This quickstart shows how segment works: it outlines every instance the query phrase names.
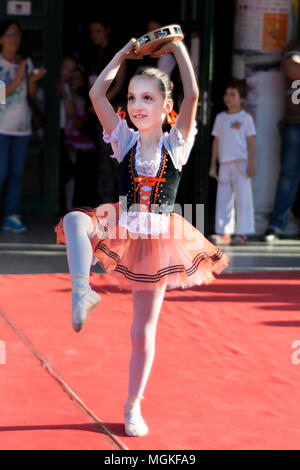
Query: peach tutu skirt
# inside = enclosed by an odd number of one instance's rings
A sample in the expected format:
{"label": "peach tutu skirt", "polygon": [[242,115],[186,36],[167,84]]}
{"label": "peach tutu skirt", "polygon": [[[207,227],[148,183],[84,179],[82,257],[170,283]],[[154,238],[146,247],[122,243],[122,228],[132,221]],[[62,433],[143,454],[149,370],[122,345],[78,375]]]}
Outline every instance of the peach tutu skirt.
{"label": "peach tutu skirt", "polygon": [[[189,288],[196,285],[207,284],[215,279],[214,274],[220,274],[228,265],[229,259],[222,251],[205,238],[203,234],[185,219],[176,213],[170,215],[169,229],[168,233],[157,235],[148,235],[131,233],[124,227],[117,224],[122,212],[121,202],[106,205],[115,208],[116,217],[97,215],[104,212],[105,204],[95,208],[80,208],[72,210],[84,212],[92,218],[95,230],[91,238],[94,258],[93,264],[99,261],[107,273],[113,272],[118,278],[120,288],[141,289],[154,289],[160,286],[164,286],[168,289],[181,288]],[[57,236],[57,244],[66,242],[63,225],[63,219],[61,219],[55,228]]]}

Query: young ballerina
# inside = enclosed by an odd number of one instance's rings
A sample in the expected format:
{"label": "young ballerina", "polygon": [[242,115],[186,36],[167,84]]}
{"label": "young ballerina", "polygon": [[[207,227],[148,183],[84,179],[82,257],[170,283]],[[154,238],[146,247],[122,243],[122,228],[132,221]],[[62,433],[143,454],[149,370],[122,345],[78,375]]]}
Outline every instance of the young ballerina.
{"label": "young ballerina", "polygon": [[130,436],[141,436],[147,434],[148,428],[141,415],[140,405],[154,358],[156,327],[166,289],[178,287],[183,288],[210,282],[214,279],[213,272],[219,273],[227,266],[228,258],[185,219],[173,211],[175,200],[183,165],[187,162],[196,134],[195,118],[198,99],[198,88],[189,55],[183,42],[176,41],[164,45],[155,55],[172,53],[177,61],[183,82],[184,96],[176,121],[170,132],[162,133],[162,124],[172,111],[171,83],[168,76],[157,69],[149,68],[138,70],[129,83],[127,108],[130,119],[138,130],[131,129],[125,120],[116,114],[106,95],[123,61],[128,58],[139,58],[134,51],[135,39],[131,39],[114,57],[101,73],[90,91],[90,96],[97,115],[104,129],[104,140],[111,143],[114,153],[112,157],[119,160],[124,199],[115,204],[105,204],[95,208],[85,208],[75,209],[64,217],[57,226],[57,241],[67,243],[68,262],[72,279],[72,321],[74,330],[79,332],[85,323],[88,314],[100,303],[100,296],[89,287],[90,266],[99,260],[107,272],[112,272],[119,278],[120,286],[131,287],[133,300],[133,317],[131,329],[132,348],[129,369],[128,397],[124,406],[125,433]]}

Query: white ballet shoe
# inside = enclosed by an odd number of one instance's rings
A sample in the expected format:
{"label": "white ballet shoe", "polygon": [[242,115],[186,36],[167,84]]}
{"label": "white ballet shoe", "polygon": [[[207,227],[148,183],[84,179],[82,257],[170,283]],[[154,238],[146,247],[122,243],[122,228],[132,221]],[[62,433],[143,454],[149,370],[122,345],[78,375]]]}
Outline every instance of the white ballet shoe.
{"label": "white ballet shoe", "polygon": [[91,289],[79,288],[73,291],[72,298],[72,326],[74,331],[78,332],[82,329],[86,322],[88,313],[92,311],[97,307],[101,300],[101,297],[95,292]]}
{"label": "white ballet shoe", "polygon": [[139,400],[143,398],[143,397],[127,402],[124,406],[124,416],[125,432],[127,436],[131,436],[138,437],[146,435],[149,431],[148,427],[142,417],[140,411],[140,407]]}
{"label": "white ballet shoe", "polygon": [[125,432],[127,436],[133,436],[138,437],[146,435],[148,432],[148,426],[147,426],[139,412],[130,411],[124,414],[125,429]]}

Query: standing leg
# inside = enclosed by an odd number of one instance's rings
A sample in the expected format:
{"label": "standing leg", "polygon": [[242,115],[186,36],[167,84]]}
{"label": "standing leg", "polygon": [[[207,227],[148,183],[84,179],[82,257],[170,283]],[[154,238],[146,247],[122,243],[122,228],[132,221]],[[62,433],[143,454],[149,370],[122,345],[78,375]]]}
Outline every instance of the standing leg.
{"label": "standing leg", "polygon": [[27,153],[28,145],[30,140],[30,136],[12,136],[11,141],[8,184],[7,190],[6,207],[6,216],[17,215],[19,212],[19,207],[20,199],[22,188],[23,176]]}
{"label": "standing leg", "polygon": [[300,178],[300,160],[299,156],[300,136],[300,126],[296,124],[289,124],[287,123],[282,137],[281,156],[281,166],[279,179],[277,185],[273,211],[269,221],[269,228],[279,232],[283,232],[287,225],[289,213],[291,209],[295,199]]}
{"label": "standing leg", "polygon": [[72,324],[73,328],[77,333],[81,330],[85,323],[89,312],[95,309],[101,300],[99,295],[90,288],[89,283],[90,268],[92,263],[93,253],[90,238],[94,231],[92,220],[88,215],[82,212],[73,211],[67,214],[64,218],[64,230],[67,242],[67,253],[69,268],[72,279]]}
{"label": "standing leg", "polygon": [[[255,232],[254,225],[254,212],[251,179],[246,177],[239,170],[233,179],[233,187],[235,196],[236,206],[237,221],[236,226],[236,235],[242,235],[252,234]],[[240,168],[246,175],[248,162],[246,160],[242,162]]]}
{"label": "standing leg", "polygon": [[132,350],[129,369],[129,378],[128,397],[124,407],[125,417],[125,426],[126,434],[138,436],[146,434],[148,429],[140,414],[140,401],[143,397],[143,393],[148,380],[153,362],[155,351],[155,340],[157,323],[163,300],[165,291],[165,287],[154,290],[133,291],[133,319],[131,329],[131,334]]}
{"label": "standing leg", "polygon": [[2,189],[3,185],[6,180],[8,173],[9,158],[10,150],[10,145],[11,137],[3,134],[0,134],[0,196]]}
{"label": "standing leg", "polygon": [[222,234],[231,235],[234,231],[235,219],[234,202],[234,198],[231,178],[232,174],[231,170],[233,164],[228,163],[220,165],[218,178],[219,180],[217,190],[216,207],[215,226],[215,230],[217,234]]}

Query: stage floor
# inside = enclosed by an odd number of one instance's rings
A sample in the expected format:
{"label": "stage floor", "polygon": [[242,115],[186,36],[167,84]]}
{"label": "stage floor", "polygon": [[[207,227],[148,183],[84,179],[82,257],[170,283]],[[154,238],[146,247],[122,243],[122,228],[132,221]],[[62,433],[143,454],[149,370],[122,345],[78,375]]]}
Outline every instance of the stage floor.
{"label": "stage floor", "polygon": [[158,324],[156,355],[142,406],[144,417],[150,429],[149,435],[141,438],[130,438],[125,435],[122,412],[127,393],[128,367],[130,352],[131,295],[127,292],[120,293],[113,276],[93,272],[91,278],[93,287],[103,297],[100,306],[90,315],[83,331],[77,335],[71,328],[70,310],[71,286],[64,246],[56,246],[54,235],[42,227],[22,235],[0,234],[0,371],[1,377],[0,398],[1,402],[0,449],[149,450],[244,449],[299,449],[300,394],[299,389],[300,367],[299,307],[300,301],[300,240],[283,240],[271,246],[254,240],[245,247],[223,248],[231,260],[230,266],[213,284],[184,291],[178,290],[167,292]]}

